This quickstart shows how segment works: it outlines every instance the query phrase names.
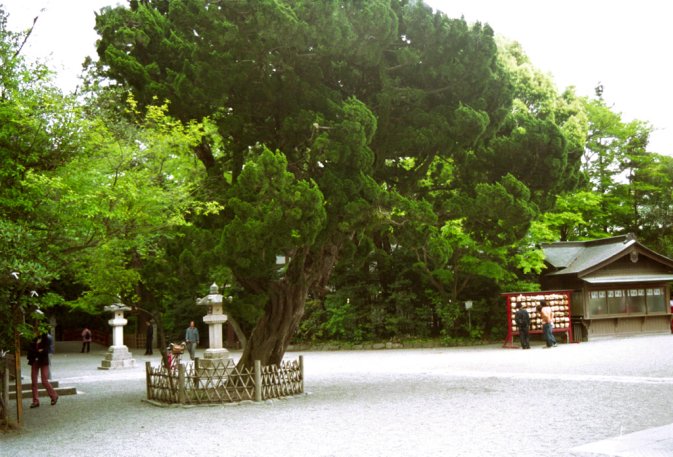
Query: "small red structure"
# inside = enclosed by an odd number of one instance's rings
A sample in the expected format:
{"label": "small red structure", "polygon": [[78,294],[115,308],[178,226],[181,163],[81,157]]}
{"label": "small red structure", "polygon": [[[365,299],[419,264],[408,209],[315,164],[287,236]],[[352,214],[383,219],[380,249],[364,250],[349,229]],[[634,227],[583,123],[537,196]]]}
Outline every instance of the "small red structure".
{"label": "small red structure", "polygon": [[570,310],[572,290],[558,290],[556,291],[522,292],[503,293],[502,295],[506,297],[506,309],[508,321],[508,329],[506,339],[502,347],[511,348],[516,348],[513,342],[514,336],[520,335],[514,320],[517,303],[522,303],[523,308],[527,310],[530,316],[530,335],[542,334],[542,323],[541,318],[535,307],[543,300],[551,307],[554,314],[554,322],[553,333],[562,333],[566,334],[566,343],[573,342],[572,327]]}

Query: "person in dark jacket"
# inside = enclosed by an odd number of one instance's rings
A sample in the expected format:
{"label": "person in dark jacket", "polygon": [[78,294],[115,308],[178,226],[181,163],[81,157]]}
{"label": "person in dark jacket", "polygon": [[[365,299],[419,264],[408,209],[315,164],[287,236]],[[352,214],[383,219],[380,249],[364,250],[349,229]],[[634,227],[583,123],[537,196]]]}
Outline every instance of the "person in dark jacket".
{"label": "person in dark jacket", "polygon": [[147,321],[146,324],[146,348],[144,356],[145,355],[152,355],[153,353],[153,325],[152,321]]}
{"label": "person in dark jacket", "polygon": [[36,337],[31,341],[27,356],[28,358],[28,363],[31,367],[31,379],[32,395],[33,401],[29,408],[35,408],[40,406],[40,402],[38,392],[38,372],[40,373],[42,385],[43,385],[51,399],[51,405],[56,405],[58,399],[58,395],[55,391],[48,379],[50,342],[46,333],[41,333],[36,329]]}
{"label": "person in dark jacket", "polygon": [[515,322],[517,326],[519,333],[520,341],[522,349],[530,349],[529,339],[530,317],[528,312],[524,307],[523,309],[522,303],[517,303],[516,306],[517,310],[515,313]]}

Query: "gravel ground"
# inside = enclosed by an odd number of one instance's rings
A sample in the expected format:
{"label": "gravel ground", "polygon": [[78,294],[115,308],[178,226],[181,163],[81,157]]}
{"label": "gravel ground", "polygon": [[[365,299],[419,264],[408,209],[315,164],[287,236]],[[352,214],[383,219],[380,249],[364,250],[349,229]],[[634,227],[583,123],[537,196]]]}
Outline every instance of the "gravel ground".
{"label": "gravel ground", "polygon": [[[167,456],[182,455],[219,456],[448,456],[574,456],[570,449],[588,443],[673,423],[673,338],[670,334],[605,340],[544,349],[539,345],[530,350],[504,349],[497,345],[462,348],[325,352],[304,352],[306,394],[288,399],[238,405],[194,407],[157,407],[143,401],[145,394],[144,362],[160,358],[136,356],[137,368],[107,371],[97,370],[105,351],[87,354],[59,353],[53,357],[53,371],[62,386],[77,386],[78,395],[62,396],[55,408],[43,399],[41,408],[28,410],[29,400],[25,400],[24,431],[0,435],[0,456]],[[286,358],[295,358],[298,353],[288,353]]]}

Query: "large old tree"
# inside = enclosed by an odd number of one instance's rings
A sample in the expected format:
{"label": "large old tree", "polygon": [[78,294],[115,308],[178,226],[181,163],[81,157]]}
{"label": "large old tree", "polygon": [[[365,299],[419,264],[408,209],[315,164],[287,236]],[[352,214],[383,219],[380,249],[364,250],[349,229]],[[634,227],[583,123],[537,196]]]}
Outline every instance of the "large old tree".
{"label": "large old tree", "polygon": [[[468,164],[470,153],[499,129],[510,104],[509,84],[498,62],[491,29],[479,25],[469,26],[462,20],[452,20],[417,1],[392,0],[283,1],[279,0],[134,0],[126,7],[103,10],[97,19],[99,74],[132,91],[136,100],[145,105],[168,99],[171,114],[184,121],[209,117],[218,127],[221,142],[203,141],[193,149],[209,175],[207,191],[227,208],[219,216],[194,221],[218,236],[214,250],[249,296],[264,304],[264,310],[251,333],[240,363],[279,363],[304,312],[307,296],[322,293],[341,252],[389,217],[387,193],[398,192],[413,196],[416,183],[439,157],[456,163],[456,178],[467,175],[460,164]],[[286,258],[286,264],[277,264],[278,255]]]}

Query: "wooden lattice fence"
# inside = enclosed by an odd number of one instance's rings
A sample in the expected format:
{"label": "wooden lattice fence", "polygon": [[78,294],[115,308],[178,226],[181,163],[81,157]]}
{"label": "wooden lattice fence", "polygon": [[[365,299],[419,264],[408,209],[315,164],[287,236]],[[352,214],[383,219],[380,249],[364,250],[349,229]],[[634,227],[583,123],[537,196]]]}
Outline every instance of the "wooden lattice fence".
{"label": "wooden lattice fence", "polygon": [[297,360],[283,362],[279,365],[262,366],[257,360],[254,367],[239,369],[231,359],[224,361],[202,360],[197,358],[193,364],[184,365],[178,362],[167,368],[163,363],[159,367],[152,366],[150,362],[146,362],[147,400],[171,404],[197,404],[236,403],[244,401],[259,401],[296,395],[303,393],[303,357],[299,356]]}

